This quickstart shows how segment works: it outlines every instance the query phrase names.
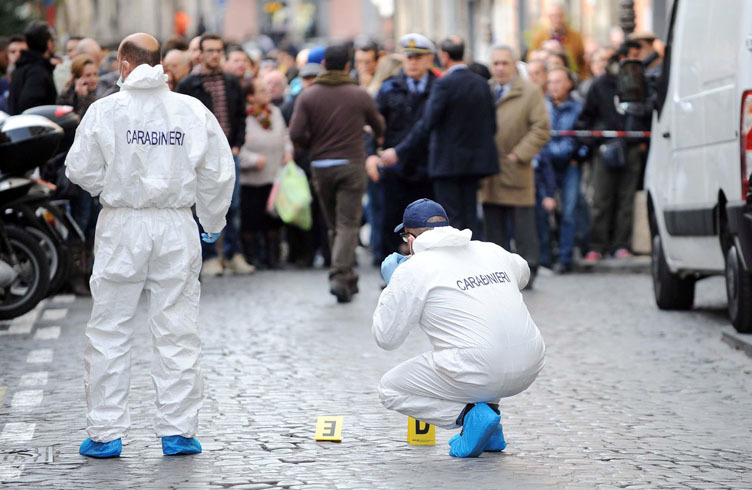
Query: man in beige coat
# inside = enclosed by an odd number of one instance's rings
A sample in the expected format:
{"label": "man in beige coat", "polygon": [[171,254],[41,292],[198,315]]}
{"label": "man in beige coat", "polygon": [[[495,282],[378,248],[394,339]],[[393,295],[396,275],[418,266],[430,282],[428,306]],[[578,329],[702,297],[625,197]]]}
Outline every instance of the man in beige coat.
{"label": "man in beige coat", "polygon": [[510,251],[510,239],[514,239],[516,250],[529,264],[531,271],[530,286],[539,262],[539,246],[536,229],[535,210],[535,185],[533,160],[548,140],[550,125],[543,94],[539,87],[519,76],[516,67],[517,56],[513,49],[507,46],[498,46],[492,50],[491,63],[492,78],[491,86],[496,102],[497,130],[495,140],[498,152],[500,174],[483,179],[478,197],[484,209],[486,238]]}

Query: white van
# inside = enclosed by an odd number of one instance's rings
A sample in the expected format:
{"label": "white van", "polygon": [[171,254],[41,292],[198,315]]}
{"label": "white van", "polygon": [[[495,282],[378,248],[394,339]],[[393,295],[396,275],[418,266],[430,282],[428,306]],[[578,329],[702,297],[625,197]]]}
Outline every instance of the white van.
{"label": "white van", "polygon": [[695,281],[711,275],[725,274],[730,318],[738,332],[752,333],[752,197],[749,192],[749,180],[752,169],[752,0],[676,0],[672,9],[662,78],[659,82],[657,108],[653,115],[652,134],[645,179],[652,244],[652,271],[656,302],[660,309],[690,309],[693,305]]}

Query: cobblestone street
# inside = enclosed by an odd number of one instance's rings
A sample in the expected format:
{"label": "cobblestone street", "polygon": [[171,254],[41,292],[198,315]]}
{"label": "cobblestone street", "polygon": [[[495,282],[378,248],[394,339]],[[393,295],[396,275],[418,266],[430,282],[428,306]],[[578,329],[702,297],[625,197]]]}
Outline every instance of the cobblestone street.
{"label": "cobblestone street", "polygon": [[[376,269],[361,265],[360,293],[351,304],[338,305],[327,291],[325,270],[264,272],[248,277],[217,278],[203,282],[201,320],[206,397],[198,437],[205,451],[197,456],[163,458],[160,443],[151,430],[154,391],[148,374],[152,342],[145,326],[140,332],[134,359],[130,402],[133,426],[119,459],[94,460],[78,455],[78,445],[86,437],[83,374],[84,327],[90,311],[91,301],[63,296],[47,300],[36,312],[0,329],[0,481],[12,488],[391,488],[752,488],[752,360],[721,341],[721,332],[728,324],[722,278],[699,283],[695,310],[688,313],[660,312],[654,305],[649,274],[593,274],[541,277],[525,298],[547,344],[547,365],[529,391],[501,402],[502,421],[509,446],[504,453],[486,453],[477,459],[460,460],[449,457],[447,441],[454,433],[437,429],[437,446],[411,446],[406,443],[407,418],[381,408],[376,390],[380,376],[394,365],[429,348],[424,336],[417,328],[402,348],[393,352],[379,351],[371,337],[370,320],[382,284]],[[344,415],[342,443],[314,442],[315,421],[318,415]]]}

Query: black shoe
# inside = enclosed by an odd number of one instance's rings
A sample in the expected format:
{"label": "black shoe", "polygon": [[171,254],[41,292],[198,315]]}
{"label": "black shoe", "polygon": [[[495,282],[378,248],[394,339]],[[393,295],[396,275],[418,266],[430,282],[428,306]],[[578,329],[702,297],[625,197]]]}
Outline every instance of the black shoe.
{"label": "black shoe", "polygon": [[337,303],[347,303],[351,302],[352,298],[352,294],[345,286],[338,285],[330,287],[330,293],[334,295],[337,299]]}

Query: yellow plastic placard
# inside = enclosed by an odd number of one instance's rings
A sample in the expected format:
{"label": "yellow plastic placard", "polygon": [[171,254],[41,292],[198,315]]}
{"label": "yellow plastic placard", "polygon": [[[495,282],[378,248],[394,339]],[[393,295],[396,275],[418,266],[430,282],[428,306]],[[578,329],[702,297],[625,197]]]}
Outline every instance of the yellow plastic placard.
{"label": "yellow plastic placard", "polygon": [[341,442],[342,438],[341,434],[344,418],[343,416],[319,416],[317,420],[315,439],[317,441],[324,441]]}
{"label": "yellow plastic placard", "polygon": [[407,442],[411,445],[436,445],[435,432],[435,426],[418,420],[408,416],[408,433]]}

